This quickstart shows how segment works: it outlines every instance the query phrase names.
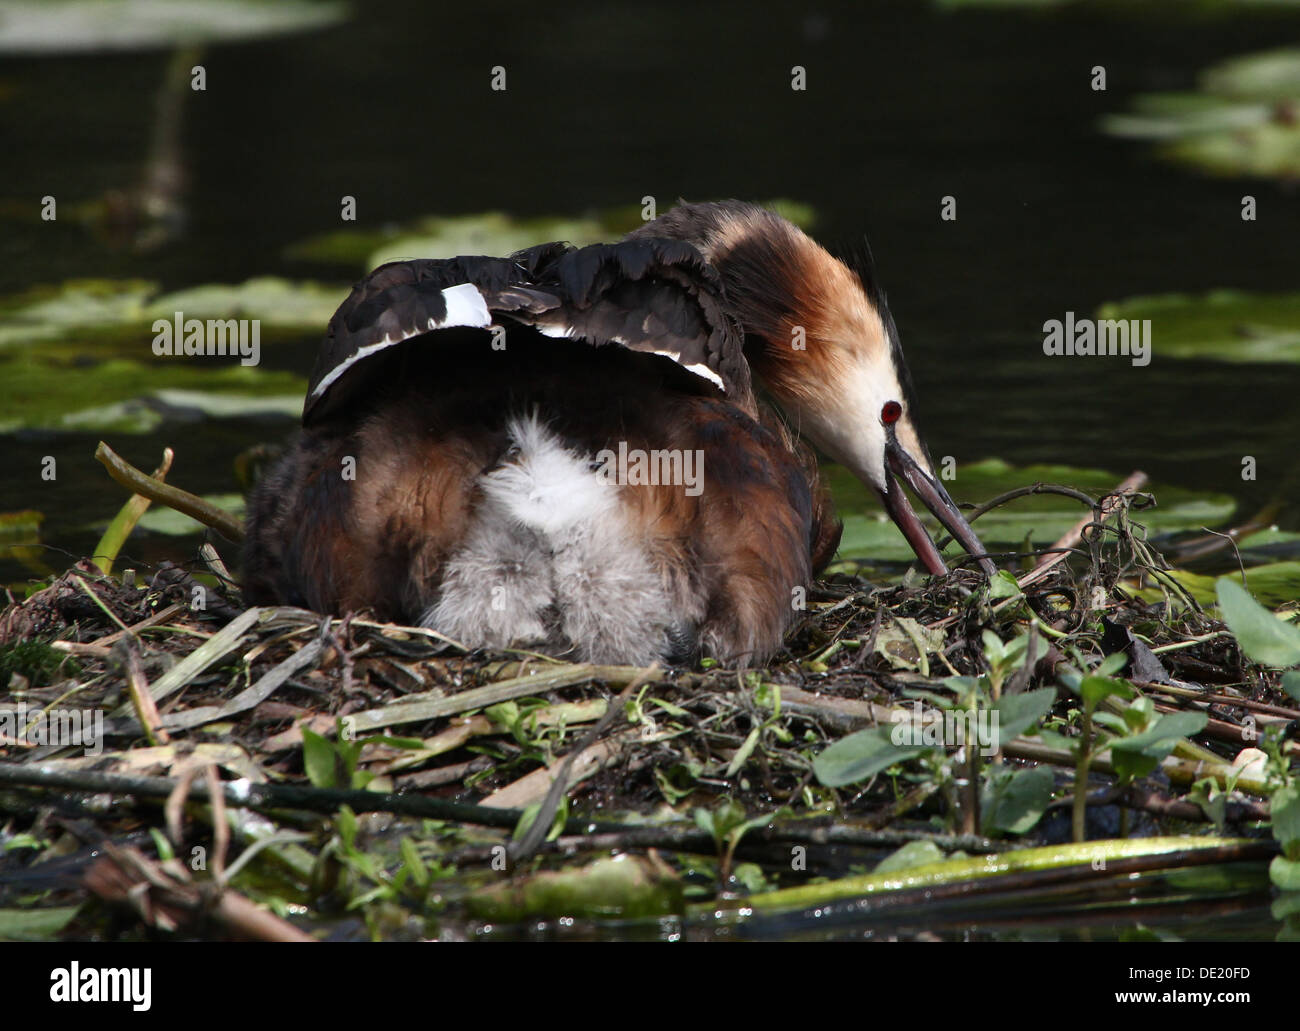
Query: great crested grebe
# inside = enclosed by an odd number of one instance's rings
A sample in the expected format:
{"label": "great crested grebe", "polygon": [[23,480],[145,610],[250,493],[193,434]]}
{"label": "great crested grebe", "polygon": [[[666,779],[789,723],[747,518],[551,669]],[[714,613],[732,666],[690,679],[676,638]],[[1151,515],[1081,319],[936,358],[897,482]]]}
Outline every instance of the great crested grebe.
{"label": "great crested grebe", "polygon": [[545,645],[593,662],[687,662],[702,654],[735,664],[758,663],[779,648],[801,592],[834,555],[841,531],[813,456],[755,396],[751,373],[797,431],[873,488],[929,572],[946,573],[943,560],[900,488],[902,479],[990,574],[995,566],[937,478],[913,422],[911,386],[893,322],[880,293],[785,219],[749,203],[684,204],[611,245],[541,244],[505,258],[471,257],[389,263],[360,281],[332,319],[309,385],[300,437],[254,492],[249,508],[244,590],[250,603],[292,603],[335,614],[368,608],[383,618],[427,626],[471,646]]}

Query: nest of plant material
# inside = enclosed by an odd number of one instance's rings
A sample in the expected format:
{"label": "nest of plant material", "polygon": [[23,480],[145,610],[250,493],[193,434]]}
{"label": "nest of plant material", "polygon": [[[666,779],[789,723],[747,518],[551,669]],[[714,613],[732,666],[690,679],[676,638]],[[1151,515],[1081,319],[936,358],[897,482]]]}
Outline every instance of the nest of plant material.
{"label": "nest of plant material", "polygon": [[[1258,823],[1268,817],[1257,740],[1272,725],[1280,742],[1300,713],[1270,675],[1243,657],[1234,638],[1183,594],[1142,537],[1130,493],[1108,498],[1074,544],[1019,575],[988,580],[962,569],[929,581],[880,588],[845,572],[815,586],[780,655],[762,669],[596,667],[527,652],[472,653],[433,631],[286,608],[245,608],[233,583],[169,566],[136,584],[84,562],[0,615],[0,691],[26,722],[0,725],[0,841],[28,845],[0,850],[0,910],[39,895],[52,932],[69,937],[157,932],[260,938],[460,936],[519,921],[578,916],[588,930],[606,917],[680,920],[687,933],[718,936],[717,906],[742,895],[800,908],[809,878],[845,878],[905,846],[932,862],[963,854],[1006,856],[1005,883],[979,889],[1023,892],[1039,846],[1070,839],[1070,814],[1087,817],[1083,838],[1121,838],[1101,891],[1126,891],[1115,871],[1254,861],[1272,854]],[[819,755],[852,735],[896,724],[919,703],[995,676],[997,700],[1054,690],[1045,717],[1066,738],[1079,735],[1078,676],[1123,652],[1129,681],[1161,713],[1205,713],[1204,728],[1140,777],[1123,776],[1101,758],[1089,764],[1025,730],[974,767],[971,747],[931,750],[921,770],[899,762],[845,785],[819,768]],[[989,819],[988,783],[1036,768],[1052,799],[1022,833]],[[1132,851],[1132,835],[1202,833],[1215,824],[1240,838],[1181,839],[1179,850]],[[93,746],[53,739],[54,717],[97,713]],[[1080,852],[1046,891],[1076,889],[1079,878],[1097,878],[1095,859]],[[1002,647],[1027,636],[1019,661],[1000,668]],[[1165,601],[1143,602],[1137,587],[1163,586]],[[907,895],[891,895],[886,910],[906,915]],[[306,906],[293,926],[271,913]]]}

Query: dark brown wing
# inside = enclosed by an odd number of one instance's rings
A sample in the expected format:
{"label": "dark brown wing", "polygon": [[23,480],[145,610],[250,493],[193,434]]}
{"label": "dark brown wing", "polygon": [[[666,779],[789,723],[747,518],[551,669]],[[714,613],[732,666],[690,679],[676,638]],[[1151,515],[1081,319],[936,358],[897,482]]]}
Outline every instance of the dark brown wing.
{"label": "dark brown wing", "polygon": [[740,329],[725,307],[718,277],[693,246],[680,241],[652,239],[576,248],[560,243],[539,245],[505,258],[474,257],[396,262],[379,267],[356,286],[332,319],[311,378],[303,417],[304,425],[317,424],[343,409],[347,401],[366,389],[371,372],[380,366],[365,359],[418,336],[435,345],[438,330],[527,326],[546,336],[584,341],[595,346],[614,345],[670,359],[752,414],[753,394]]}

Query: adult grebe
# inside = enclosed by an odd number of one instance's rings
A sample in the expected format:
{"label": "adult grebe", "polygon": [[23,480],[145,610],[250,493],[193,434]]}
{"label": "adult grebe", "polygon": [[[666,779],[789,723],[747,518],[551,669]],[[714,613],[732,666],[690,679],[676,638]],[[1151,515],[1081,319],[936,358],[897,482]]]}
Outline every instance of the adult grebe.
{"label": "adult grebe", "polygon": [[680,206],[613,245],[543,244],[505,258],[467,257],[387,263],[360,282],[332,319],[308,389],[303,433],[250,498],[244,588],[250,603],[289,603],[335,613],[369,608],[382,618],[428,626],[471,646],[543,645],[591,662],[682,663],[704,654],[732,664],[757,664],[777,649],[813,576],[831,560],[841,534],[814,457],[754,393],[750,371],[797,431],[874,488],[929,572],[946,573],[942,558],[899,487],[902,479],[990,574],[981,544],[936,477],[913,420],[910,381],[891,317],[879,292],[789,222],[757,206],[733,201]]}

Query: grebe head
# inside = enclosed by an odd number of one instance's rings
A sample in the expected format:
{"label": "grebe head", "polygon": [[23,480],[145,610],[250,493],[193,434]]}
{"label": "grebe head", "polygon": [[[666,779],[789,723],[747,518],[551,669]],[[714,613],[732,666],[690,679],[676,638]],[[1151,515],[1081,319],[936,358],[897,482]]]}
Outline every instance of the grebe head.
{"label": "grebe head", "polygon": [[[973,555],[983,555],[985,549],[937,477],[916,426],[911,380],[884,296],[787,220],[753,204],[729,202],[681,205],[632,235],[665,236],[691,241],[721,275],[730,306],[746,332],[746,354],[755,375],[797,430],[879,494],[886,509],[930,573],[946,573],[944,561],[904,495],[899,481],[906,483],[962,546]],[[979,563],[991,575],[997,569],[987,557]]]}

